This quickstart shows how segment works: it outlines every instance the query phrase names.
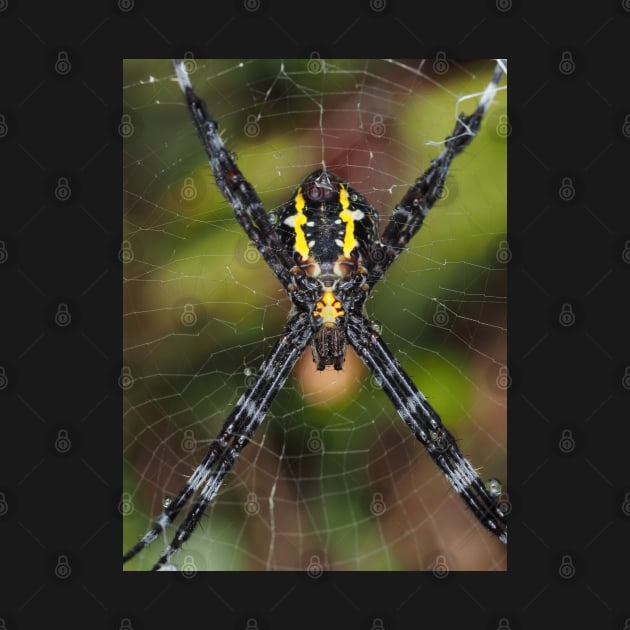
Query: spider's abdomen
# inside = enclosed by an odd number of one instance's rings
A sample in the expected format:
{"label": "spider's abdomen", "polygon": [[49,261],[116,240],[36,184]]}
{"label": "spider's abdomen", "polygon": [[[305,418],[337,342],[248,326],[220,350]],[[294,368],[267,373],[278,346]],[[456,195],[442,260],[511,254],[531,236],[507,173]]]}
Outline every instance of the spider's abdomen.
{"label": "spider's abdomen", "polygon": [[280,209],[278,220],[278,231],[286,249],[293,252],[296,262],[308,276],[331,275],[343,277],[354,270],[369,255],[372,245],[378,238],[378,215],[365,198],[352,189],[349,185],[333,174],[319,169],[312,173],[299,185],[290,201]]}

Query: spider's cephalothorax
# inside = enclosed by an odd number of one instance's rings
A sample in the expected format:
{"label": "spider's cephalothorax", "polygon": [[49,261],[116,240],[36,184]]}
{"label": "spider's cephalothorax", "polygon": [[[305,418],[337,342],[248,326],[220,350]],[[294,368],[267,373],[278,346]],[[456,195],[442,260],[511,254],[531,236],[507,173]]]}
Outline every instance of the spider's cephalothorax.
{"label": "spider's cephalothorax", "polygon": [[179,492],[166,503],[162,512],[140,541],[122,557],[124,563],[152,543],[192,501],[191,507],[153,568],[160,571],[169,568],[172,555],[188,540],[240,454],[263,421],[272,402],[310,342],[317,369],[342,367],[347,345],[351,345],[390,400],[401,418],[424,448],[480,523],[503,542],[507,542],[506,503],[498,500],[501,490],[496,481],[485,485],[431,405],[389,349],[375,322],[366,317],[363,306],[367,296],[422,226],[426,215],[439,197],[453,159],[474,139],[508,64],[505,60],[497,60],[493,76],[470,115],[459,114],[452,134],[445,139],[443,149],[397,203],[379,239],[377,213],[364,198],[342,180],[324,169],[308,174],[276,216],[267,213],[253,186],[244,178],[218,132],[218,125],[208,112],[205,102],[195,94],[182,59],[174,60],[177,79],[210,164],[216,184],[233,210],[236,219],[283,287],[293,304],[287,323],[260,369],[257,377],[237,401],[216,439],[211,442],[206,454]]}
{"label": "spider's cephalothorax", "polygon": [[300,284],[309,289],[291,296],[296,307],[309,313],[314,333],[311,345],[314,361],[319,371],[330,365],[337,370],[342,369],[346,348],[344,327],[346,311],[360,309],[369,289],[365,281],[367,274],[365,263],[378,239],[378,214],[359,193],[334,174],[320,169],[308,175],[296,189],[290,201],[281,208],[278,214],[278,232],[286,249],[292,253],[296,264],[292,272],[300,277]]}

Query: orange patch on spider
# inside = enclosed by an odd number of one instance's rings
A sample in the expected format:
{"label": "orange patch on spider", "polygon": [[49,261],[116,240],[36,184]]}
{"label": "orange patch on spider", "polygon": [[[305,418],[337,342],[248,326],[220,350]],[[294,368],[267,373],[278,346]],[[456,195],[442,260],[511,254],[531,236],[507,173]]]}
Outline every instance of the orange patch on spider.
{"label": "orange patch on spider", "polygon": [[324,292],[322,298],[317,303],[312,316],[321,318],[325,326],[334,326],[336,318],[346,315],[341,303],[330,290]]}

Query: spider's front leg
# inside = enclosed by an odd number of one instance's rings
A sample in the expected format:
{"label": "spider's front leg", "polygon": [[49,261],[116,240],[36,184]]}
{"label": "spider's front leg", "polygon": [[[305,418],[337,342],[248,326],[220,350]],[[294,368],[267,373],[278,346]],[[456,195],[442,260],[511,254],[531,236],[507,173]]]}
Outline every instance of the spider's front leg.
{"label": "spider's front leg", "polygon": [[384,341],[366,317],[356,313],[350,313],[346,330],[348,340],[364,363],[376,377],[381,387],[395,407],[398,413],[438,466],[481,524],[498,537],[502,542],[507,543],[507,523],[496,493],[487,488],[468,460],[462,453],[452,435],[441,421],[440,417],[389,350]]}
{"label": "spider's front leg", "polygon": [[312,330],[308,316],[302,312],[292,317],[260,369],[257,379],[238,401],[216,438],[211,444],[205,457],[193,472],[180,492],[164,509],[153,525],[134,547],[123,556],[124,564],[152,543],[174,520],[196,494],[197,498],[177,530],[176,534],[155,565],[154,570],[167,568],[172,556],[194,532],[205,510],[217,494],[227,473],[232,469],[240,452],[248,443],[263,420],[275,396],[282,386],[312,337]]}

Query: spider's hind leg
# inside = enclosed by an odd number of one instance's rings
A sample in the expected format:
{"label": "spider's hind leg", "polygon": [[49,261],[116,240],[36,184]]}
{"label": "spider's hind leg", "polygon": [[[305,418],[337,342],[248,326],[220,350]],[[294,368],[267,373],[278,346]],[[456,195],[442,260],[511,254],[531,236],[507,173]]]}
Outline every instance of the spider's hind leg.
{"label": "spider's hind leg", "polygon": [[420,230],[427,215],[442,193],[451,163],[472,141],[479,131],[483,119],[498,89],[499,81],[506,71],[507,61],[501,58],[497,63],[492,78],[482,93],[474,111],[470,115],[460,114],[455,124],[454,130],[444,141],[442,150],[437,157],[432,160],[430,165],[408,190],[393,210],[388,223],[381,237],[380,247],[376,249],[369,272],[368,283],[371,289],[379,280],[391,264],[408,245],[413,236]]}
{"label": "spider's hind leg", "polygon": [[218,124],[209,113],[205,102],[195,92],[188,76],[183,59],[174,59],[173,63],[178,81],[185,97],[188,108],[208,158],[218,188],[233,210],[235,218],[288,293],[294,290],[292,278],[289,271],[294,264],[290,254],[284,247],[263,205],[254,188],[239,170],[233,155],[225,146],[218,130]]}

